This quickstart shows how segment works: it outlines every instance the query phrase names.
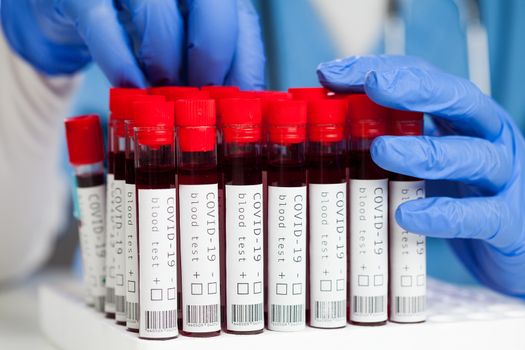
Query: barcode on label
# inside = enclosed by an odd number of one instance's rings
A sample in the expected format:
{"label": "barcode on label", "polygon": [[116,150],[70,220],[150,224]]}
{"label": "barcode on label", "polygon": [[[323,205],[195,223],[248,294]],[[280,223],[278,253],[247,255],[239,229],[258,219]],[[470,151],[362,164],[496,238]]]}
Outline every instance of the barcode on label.
{"label": "barcode on label", "polygon": [[247,323],[257,323],[262,321],[263,317],[263,307],[262,302],[258,304],[250,304],[246,305],[238,304],[232,304],[231,311],[232,315],[231,317],[232,323],[236,324]]}
{"label": "barcode on label", "polygon": [[177,328],[177,310],[167,310],[163,311],[145,311],[145,326],[147,331],[161,331],[172,330]]}
{"label": "barcode on label", "polygon": [[353,296],[353,307],[352,309],[354,313],[361,314],[374,314],[383,313],[385,310],[384,302],[385,300],[385,296]]}
{"label": "barcode on label", "polygon": [[115,292],[114,288],[107,288],[106,291],[106,304],[110,304],[111,305],[115,304]]}
{"label": "barcode on label", "polygon": [[115,298],[116,312],[120,314],[124,314],[125,312],[125,302],[126,304],[125,298],[124,296],[116,295]]}
{"label": "barcode on label", "polygon": [[126,305],[126,310],[127,320],[133,322],[133,321],[137,322],[138,321],[139,313],[139,304],[136,302],[127,302]]}
{"label": "barcode on label", "polygon": [[425,296],[401,297],[395,297],[395,314],[416,314],[421,313],[425,311]]}
{"label": "barcode on label", "polygon": [[218,304],[211,304],[209,305],[187,305],[186,309],[187,313],[186,324],[194,325],[205,324],[218,323]]}
{"label": "barcode on label", "polygon": [[303,304],[291,305],[283,305],[271,304],[271,323],[289,324],[302,323],[304,322],[303,317]]}
{"label": "barcode on label", "polygon": [[340,301],[319,301],[315,302],[315,309],[314,316],[316,320],[321,321],[338,320],[336,319],[346,318],[346,300],[342,300]]}

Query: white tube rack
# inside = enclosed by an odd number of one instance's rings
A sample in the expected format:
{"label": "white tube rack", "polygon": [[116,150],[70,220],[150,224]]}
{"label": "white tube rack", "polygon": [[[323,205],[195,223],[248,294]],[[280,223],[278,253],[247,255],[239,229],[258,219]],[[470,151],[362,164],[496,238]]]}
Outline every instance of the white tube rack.
{"label": "white tube rack", "polygon": [[480,287],[462,287],[434,280],[428,280],[428,321],[421,324],[402,325],[389,323],[378,327],[348,326],[344,329],[324,330],[309,328],[301,332],[287,333],[272,332],[265,330],[263,334],[250,336],[225,334],[212,338],[193,338],[185,337],[164,341],[139,340],[137,334],[128,332],[123,328],[85,305],[82,299],[79,283],[72,281],[68,281],[59,285],[42,285],[39,290],[39,312],[41,329],[47,338],[57,347],[64,350],[162,350],[166,349],[177,350],[226,349],[231,350],[322,349],[328,347],[332,349],[429,349],[521,349],[525,349],[525,302],[515,299],[506,297]]}

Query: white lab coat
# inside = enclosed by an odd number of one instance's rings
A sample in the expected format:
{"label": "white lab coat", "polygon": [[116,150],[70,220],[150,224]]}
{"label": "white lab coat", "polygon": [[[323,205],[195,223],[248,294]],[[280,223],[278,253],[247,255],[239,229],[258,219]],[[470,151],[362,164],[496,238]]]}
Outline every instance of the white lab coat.
{"label": "white lab coat", "polygon": [[80,76],[47,77],[37,72],[10,49],[0,31],[0,283],[23,277],[36,270],[48,257],[57,235],[69,215],[66,210],[68,191],[68,182],[61,169],[60,149],[64,144],[63,121],[68,110],[71,99],[80,81]]}

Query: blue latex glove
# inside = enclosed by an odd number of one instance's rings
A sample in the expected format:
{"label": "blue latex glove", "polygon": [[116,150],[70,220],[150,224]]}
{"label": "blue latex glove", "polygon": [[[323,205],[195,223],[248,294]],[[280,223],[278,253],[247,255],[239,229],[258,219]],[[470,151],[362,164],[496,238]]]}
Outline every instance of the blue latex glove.
{"label": "blue latex glove", "polygon": [[433,237],[450,238],[454,250],[470,271],[485,285],[511,295],[525,297],[525,144],[523,136],[507,113],[494,101],[485,95],[470,81],[442,72],[417,58],[397,56],[348,57],[347,59],[320,64],[317,75],[323,85],[337,92],[363,91],[377,103],[389,107],[404,110],[422,111],[432,116],[435,126],[430,132],[434,136],[408,137],[385,136],[377,138],[371,148],[372,159],[383,169],[428,180],[447,180],[438,186],[432,181],[428,183],[431,198],[416,200],[401,204],[396,213],[396,220],[404,229]]}
{"label": "blue latex glove", "polygon": [[235,84],[247,89],[261,89],[264,85],[264,57],[258,18],[249,0],[156,0],[3,0],[1,4],[1,20],[4,33],[12,48],[21,56],[40,71],[49,75],[68,74],[76,72],[93,60],[99,65],[113,85],[143,87],[148,83],[152,85],[208,85]]}

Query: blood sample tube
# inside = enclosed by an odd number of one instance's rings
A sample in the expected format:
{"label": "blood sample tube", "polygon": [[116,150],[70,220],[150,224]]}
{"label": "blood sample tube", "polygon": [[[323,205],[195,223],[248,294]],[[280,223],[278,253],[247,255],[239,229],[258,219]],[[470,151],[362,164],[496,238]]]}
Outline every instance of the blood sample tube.
{"label": "blood sample tube", "polygon": [[308,109],[308,134],[309,138],[308,153],[309,205],[309,228],[310,322],[311,326],[321,328],[337,328],[346,326],[346,303],[347,263],[346,258],[347,213],[346,156],[345,152],[346,142],[344,135],[346,104],[344,100],[319,100],[310,102]]}
{"label": "blood sample tube", "polygon": [[105,239],[105,219],[106,211],[105,207],[106,193],[103,162],[104,156],[102,132],[99,117],[95,115],[85,115],[66,120],[65,125],[70,164],[73,166],[77,184],[76,193],[78,204],[80,225],[79,229],[84,268],[85,279],[87,283],[88,293],[93,299],[95,309],[104,313],[106,288],[105,283],[105,256],[106,252]]}
{"label": "blood sample tube", "polygon": [[219,104],[222,118],[224,142],[223,170],[225,189],[225,211],[226,247],[225,251],[226,261],[225,265],[226,275],[226,331],[238,334],[260,334],[264,328],[264,265],[263,256],[264,236],[263,195],[261,145],[261,103],[259,99],[222,99]]}
{"label": "blood sample tube", "polygon": [[365,94],[357,94],[349,97],[349,114],[351,119],[349,160],[350,164],[349,196],[350,244],[349,254],[350,258],[350,322],[363,325],[380,325],[385,323],[387,318],[388,264],[388,175],[372,161],[370,153],[370,145],[374,138],[385,134],[387,130],[387,110],[371,101]]}
{"label": "blood sample tube", "polygon": [[178,336],[177,317],[177,200],[175,184],[175,160],[173,114],[173,102],[139,101],[134,104],[135,116],[135,178],[136,190],[139,264],[139,337],[147,339],[170,339]]}
{"label": "blood sample tube", "polygon": [[[425,197],[425,181],[400,174],[391,174],[389,184],[389,243],[390,265],[390,321],[402,323],[414,323],[426,321],[426,257],[425,236],[409,232],[398,225],[395,218],[395,214],[399,205],[407,201]],[[422,134],[423,122],[423,113],[391,110],[391,134],[398,136],[418,136]]]}
{"label": "blood sample tube", "polygon": [[116,184],[114,182],[115,165],[114,140],[114,129],[113,125],[115,120],[122,120],[126,111],[125,106],[120,102],[125,95],[142,95],[146,94],[146,90],[125,88],[110,88],[109,104],[110,110],[108,141],[108,171],[106,179],[106,278],[106,289],[105,310],[107,317],[115,318],[116,305],[115,304],[115,271],[116,259],[115,248],[114,215],[116,212],[113,204],[115,204],[114,196],[118,191]]}
{"label": "blood sample tube", "polygon": [[306,175],[306,103],[302,101],[289,101],[282,100],[271,103],[269,114],[269,128],[270,138],[268,162],[268,258],[267,262],[268,276],[268,329],[278,331],[296,331],[305,328],[306,276],[307,192]]}
{"label": "blood sample tube", "polygon": [[216,140],[216,119],[215,102],[211,100],[179,100],[175,102],[178,149],[178,186],[180,217],[179,221],[181,282],[182,294],[182,322],[181,333],[188,336],[205,337],[219,335],[221,327],[220,304],[220,276],[219,205]]}
{"label": "blood sample tube", "polygon": [[187,92],[191,92],[198,91],[200,90],[196,87],[182,86],[162,86],[158,87],[151,87],[147,89],[148,93],[152,95],[163,95],[168,91]]}
{"label": "blood sample tube", "polygon": [[127,104],[128,109],[125,120],[125,176],[124,199],[124,219],[125,223],[124,228],[125,266],[124,281],[126,301],[126,325],[129,331],[139,332],[139,316],[138,273],[138,252],[137,248],[138,244],[137,233],[136,206],[135,165],[134,156],[135,148],[134,137],[135,111],[134,104],[144,101],[156,102],[160,103],[164,101],[164,96],[140,95],[135,96],[129,96]]}

